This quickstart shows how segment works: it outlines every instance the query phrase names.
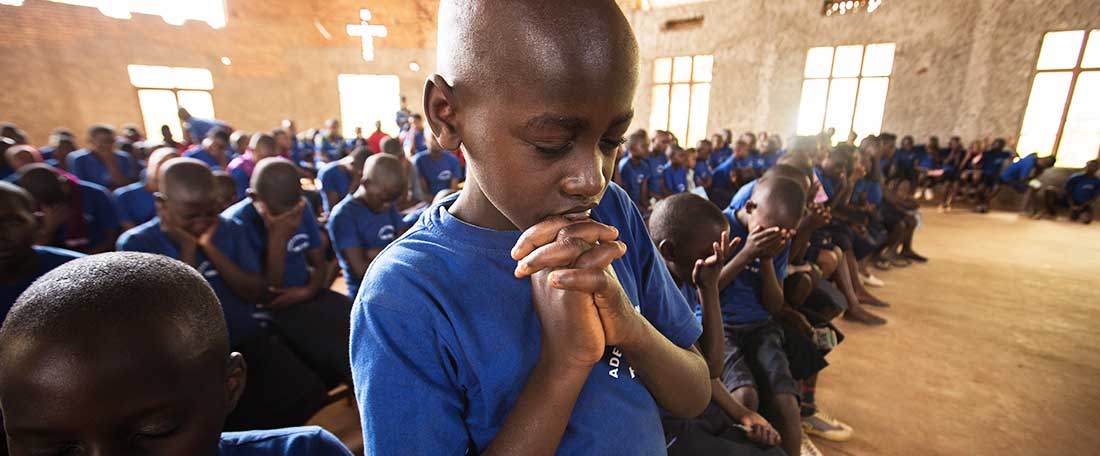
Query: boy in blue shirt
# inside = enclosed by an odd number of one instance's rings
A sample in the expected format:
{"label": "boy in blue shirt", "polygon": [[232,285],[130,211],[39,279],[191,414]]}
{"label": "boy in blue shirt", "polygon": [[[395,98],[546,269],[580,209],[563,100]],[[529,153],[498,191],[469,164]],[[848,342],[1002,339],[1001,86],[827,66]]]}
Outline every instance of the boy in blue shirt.
{"label": "boy in blue shirt", "polygon": [[713,181],[712,171],[707,162],[713,151],[710,141],[704,139],[698,142],[693,154],[689,154],[688,160],[689,164],[689,168],[693,170],[693,176],[695,187],[700,187],[708,193]]}
{"label": "boy in blue shirt", "polygon": [[254,432],[222,433],[223,422],[242,398],[249,370],[241,353],[232,351],[217,297],[198,272],[179,262],[160,255],[128,252],[90,256],[74,260],[43,276],[22,294],[0,330],[0,401],[12,454],[118,454],[231,456],[268,455],[351,456],[350,452],[329,433],[317,427],[293,428]]}
{"label": "boy in blue shirt", "polygon": [[429,150],[429,144],[426,139],[423,124],[423,117],[419,114],[412,114],[408,119],[408,129],[404,137],[404,143],[403,148],[408,156],[413,156]]}
{"label": "boy in blue shirt", "polygon": [[462,176],[462,168],[458,159],[450,152],[442,148],[437,141],[433,139],[428,150],[417,153],[412,159],[412,165],[416,168],[420,181],[422,193],[427,200],[441,191],[448,189],[457,191],[459,181]]}
{"label": "boy in blue shirt", "polygon": [[[773,447],[780,442],[779,434],[768,421],[733,398],[721,381],[725,355],[725,341],[719,295],[718,281],[721,270],[740,239],[728,240],[729,223],[722,212],[707,200],[694,194],[674,195],[659,202],[649,220],[649,226],[655,243],[671,275],[702,324],[703,330],[697,345],[705,356],[712,381],[712,403],[701,416],[688,419],[664,417],[663,422],[669,455],[720,454],[785,454],[775,447],[769,453],[746,442],[746,437],[753,442]],[[745,427],[744,433],[730,428],[733,422]],[[684,220],[694,221],[688,225]]]}
{"label": "boy in blue shirt", "polygon": [[1050,187],[1043,189],[1042,197],[1046,211],[1051,217],[1056,217],[1058,207],[1067,207],[1070,212],[1070,219],[1085,224],[1090,224],[1093,219],[1093,205],[1100,196],[1100,177],[1096,176],[1100,168],[1100,160],[1089,160],[1082,171],[1074,174],[1067,180],[1062,189]]}
{"label": "boy in blue shirt", "polygon": [[783,344],[783,330],[775,319],[781,319],[800,326],[806,319],[785,302],[782,284],[786,276],[790,241],[801,218],[806,199],[805,192],[797,181],[783,178],[773,178],[758,181],[748,202],[739,210],[724,210],[730,225],[730,237],[745,239],[735,250],[733,258],[723,269],[719,277],[720,298],[726,335],[726,358],[722,381],[737,400],[752,410],[762,404],[774,410],[779,419],[776,424],[782,438],[782,447],[789,454],[799,454],[801,443],[801,420],[797,397],[801,390],[792,376]]}
{"label": "boy in blue shirt", "polygon": [[252,173],[256,164],[265,158],[277,156],[275,139],[272,135],[265,133],[255,133],[251,138],[247,147],[242,149],[241,153],[235,156],[229,164],[227,169],[228,173],[234,181],[236,189],[236,199],[243,199],[249,186]]}
{"label": "boy in blue shirt", "polygon": [[424,102],[433,131],[443,148],[464,150],[470,170],[464,190],[432,206],[410,231],[386,248],[367,270],[353,313],[353,374],[363,423],[365,453],[422,455],[506,452],[520,454],[657,454],[665,451],[658,407],[678,416],[698,416],[711,397],[706,363],[692,346],[702,330],[657,254],[638,211],[620,186],[610,185],[615,155],[631,122],[633,96],[637,82],[637,46],[624,15],[614,1],[571,0],[554,2],[477,0],[440,2],[438,73],[428,78]]}
{"label": "boy in blue shirt", "polygon": [[190,144],[194,144],[204,140],[208,136],[210,131],[217,128],[224,129],[228,129],[228,125],[223,121],[216,119],[209,119],[193,117],[186,109],[181,107],[178,111],[178,116],[184,128],[185,135],[184,140]]}
{"label": "boy in blue shirt", "polygon": [[344,381],[351,375],[348,359],[348,318],[352,304],[346,296],[324,289],[326,265],[320,229],[311,207],[303,197],[297,168],[288,160],[276,157],[262,160],[254,169],[247,198],[226,209],[222,215],[244,228],[243,241],[259,254],[267,297],[260,298],[262,308],[270,311],[280,331],[286,335],[290,343],[332,387]]}
{"label": "boy in blue shirt", "polygon": [[678,146],[669,146],[669,163],[663,173],[663,194],[667,196],[688,191],[689,183],[688,173],[689,169],[686,165],[686,152]]}
{"label": "boy in blue shirt", "polygon": [[180,157],[179,153],[175,148],[164,147],[158,149],[151,154],[147,163],[145,176],[144,180],[115,190],[113,194],[115,203],[117,207],[121,226],[124,231],[151,220],[156,214],[154,193],[158,191],[158,173],[161,166],[169,160]]}
{"label": "boy in blue shirt", "polygon": [[649,209],[650,194],[648,180],[652,173],[651,169],[647,160],[649,153],[644,136],[635,133],[630,136],[626,145],[628,156],[621,158],[618,164],[617,184],[624,189],[642,213],[647,213]]}
{"label": "boy in blue shirt", "polygon": [[712,136],[712,143],[713,151],[708,159],[708,164],[712,170],[723,163],[733,155],[733,150],[729,147],[729,143],[724,138],[722,134],[716,134]]}
{"label": "boy in blue shirt", "polygon": [[339,132],[339,120],[334,118],[326,119],[324,134],[316,136],[314,140],[316,155],[316,166],[320,167],[324,163],[332,162],[340,159],[345,156],[346,145],[342,136]]}
{"label": "boy in blue shirt", "polygon": [[371,154],[371,150],[366,147],[358,147],[351,154],[337,161],[326,164],[320,170],[318,174],[323,205],[324,213],[331,213],[334,206],[338,203],[348,194],[354,192],[358,185],[362,175],[364,163]]}
{"label": "boy in blue shirt", "polygon": [[83,254],[59,248],[34,245],[35,236],[39,223],[35,215],[35,206],[33,198],[26,190],[11,183],[0,181],[0,324],[2,324],[8,312],[18,297],[34,280],[67,261],[83,256]]}
{"label": "boy in blue shirt", "polygon": [[57,170],[44,164],[39,163],[25,166],[17,176],[16,183],[30,192],[43,215],[42,224],[36,236],[36,245],[58,246],[88,254],[93,254],[113,250],[115,241],[121,230],[116,207],[109,192],[102,186],[77,180],[61,175]]}
{"label": "boy in blue shirt", "polygon": [[227,171],[230,163],[234,158],[229,149],[229,131],[223,128],[215,128],[210,130],[206,137],[202,141],[201,146],[194,146],[183,153],[183,157],[194,158],[206,163],[213,171]]}
{"label": "boy in blue shirt", "polygon": [[88,129],[90,148],[67,155],[66,162],[69,172],[83,181],[97,184],[112,190],[129,184],[136,180],[138,172],[138,166],[135,160],[127,153],[115,149],[115,129],[105,125],[94,125]]}
{"label": "boy in blue shirt", "polygon": [[256,305],[265,292],[259,266],[260,256],[244,238],[243,228],[219,217],[213,173],[199,160],[184,158],[165,163],[159,176],[161,190],[156,193],[157,217],[123,234],[118,241],[117,250],[159,254],[181,261],[198,271],[208,283],[219,299],[227,326],[231,347],[248,355],[253,365],[255,387],[246,390],[242,405],[230,416],[229,425],[235,429],[295,425],[302,424],[324,404],[325,387],[321,379],[255,319]]}
{"label": "boy in blue shirt", "polygon": [[980,170],[980,174],[975,173],[972,181],[977,188],[977,204],[974,211],[981,213],[988,213],[990,201],[999,191],[1000,178],[1006,162],[1011,161],[1015,153],[1005,150],[1005,139],[997,138],[993,142],[990,148],[981,153],[975,166]]}
{"label": "boy in blue shirt", "polygon": [[382,249],[399,236],[405,226],[395,204],[403,194],[406,184],[401,160],[389,155],[380,154],[372,156],[365,161],[361,181],[355,191],[337,204],[329,218],[327,228],[346,280],[349,297],[357,296],[360,283],[369,265]]}
{"label": "boy in blue shirt", "polygon": [[667,132],[663,132],[659,131],[654,137],[654,145],[650,150],[647,159],[648,164],[651,170],[648,182],[649,192],[652,197],[658,200],[666,196],[664,184],[664,172],[667,168],[669,163],[668,152],[671,144],[669,140],[661,138],[670,138]]}
{"label": "boy in blue shirt", "polygon": [[780,158],[784,155],[781,150],[782,146],[782,142],[779,136],[768,136],[764,141],[764,150],[754,157],[753,167],[757,175],[760,176],[766,171],[776,164]]}
{"label": "boy in blue shirt", "polygon": [[[1052,155],[1040,158],[1035,152],[1016,161],[1007,166],[1000,176],[1000,183],[1009,186],[1018,193],[1025,193],[1023,206],[1025,212],[1030,208],[1030,216],[1037,217],[1041,214],[1039,204],[1031,204],[1034,196],[1038,189],[1041,189],[1041,184],[1035,180],[1047,169],[1051,168],[1055,163],[1056,157]],[[996,196],[996,190],[989,196],[990,200]]]}

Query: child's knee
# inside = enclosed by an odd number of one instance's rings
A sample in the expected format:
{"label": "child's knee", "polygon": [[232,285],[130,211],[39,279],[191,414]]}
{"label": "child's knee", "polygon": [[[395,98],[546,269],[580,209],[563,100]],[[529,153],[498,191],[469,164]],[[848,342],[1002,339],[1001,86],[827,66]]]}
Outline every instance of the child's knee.
{"label": "child's knee", "polygon": [[734,390],[731,394],[737,401],[747,408],[754,411],[758,410],[759,406],[759,396],[755,387],[751,386],[746,386]]}
{"label": "child's knee", "polygon": [[837,252],[829,250],[822,250],[817,257],[816,262],[821,269],[823,275],[827,277],[832,275],[832,273],[836,270],[839,260],[839,256]]}
{"label": "child's knee", "polygon": [[798,416],[800,412],[799,404],[798,400],[794,394],[784,393],[774,394],[773,400],[778,411],[785,416]]}

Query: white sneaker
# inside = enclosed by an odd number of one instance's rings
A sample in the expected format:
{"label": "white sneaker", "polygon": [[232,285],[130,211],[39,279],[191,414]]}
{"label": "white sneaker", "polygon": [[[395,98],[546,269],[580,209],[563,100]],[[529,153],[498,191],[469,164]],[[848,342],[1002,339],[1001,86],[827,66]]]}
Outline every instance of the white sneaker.
{"label": "white sneaker", "polygon": [[804,431],[802,434],[801,443],[800,456],[823,456],[823,454],[814,444],[806,434]]}
{"label": "white sneaker", "polygon": [[927,201],[932,201],[934,198],[934,193],[932,189],[927,187],[924,191],[924,199]]}
{"label": "white sneaker", "polygon": [[885,286],[885,283],[880,279],[873,275],[863,276],[861,273],[860,277],[861,283],[868,286],[876,288],[881,288]]}
{"label": "white sneaker", "polygon": [[921,199],[922,193],[923,192],[919,189],[917,189],[914,194],[913,197],[916,201],[917,200]]}

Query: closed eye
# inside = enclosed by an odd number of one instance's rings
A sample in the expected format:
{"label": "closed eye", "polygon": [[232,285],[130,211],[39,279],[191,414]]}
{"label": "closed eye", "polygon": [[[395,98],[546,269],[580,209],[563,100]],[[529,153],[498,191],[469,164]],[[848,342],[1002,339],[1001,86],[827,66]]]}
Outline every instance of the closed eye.
{"label": "closed eye", "polygon": [[621,146],[625,144],[627,140],[625,137],[619,137],[617,138],[605,138],[601,139],[600,143],[600,147],[605,153],[612,151]]}

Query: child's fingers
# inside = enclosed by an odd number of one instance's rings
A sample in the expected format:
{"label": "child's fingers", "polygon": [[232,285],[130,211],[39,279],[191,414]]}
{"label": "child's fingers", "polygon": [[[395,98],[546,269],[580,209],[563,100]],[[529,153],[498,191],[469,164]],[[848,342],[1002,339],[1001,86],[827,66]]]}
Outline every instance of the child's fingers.
{"label": "child's fingers", "polygon": [[601,292],[607,288],[609,284],[609,276],[601,269],[565,269],[551,272],[547,278],[552,288],[575,291],[592,294]]}
{"label": "child's fingers", "polygon": [[612,241],[601,243],[581,254],[573,263],[573,268],[584,269],[597,269],[607,267],[614,261],[624,255],[627,249],[626,244],[618,241]]}
{"label": "child's fingers", "polygon": [[516,278],[522,278],[547,268],[569,266],[573,264],[579,256],[594,246],[578,238],[563,238],[539,247],[529,254],[523,257],[518,263],[514,273]]}
{"label": "child's fingers", "polygon": [[511,252],[512,258],[516,260],[522,259],[536,249],[557,239],[559,231],[566,226],[572,224],[573,222],[563,217],[558,216],[548,218],[534,225],[523,232]]}

